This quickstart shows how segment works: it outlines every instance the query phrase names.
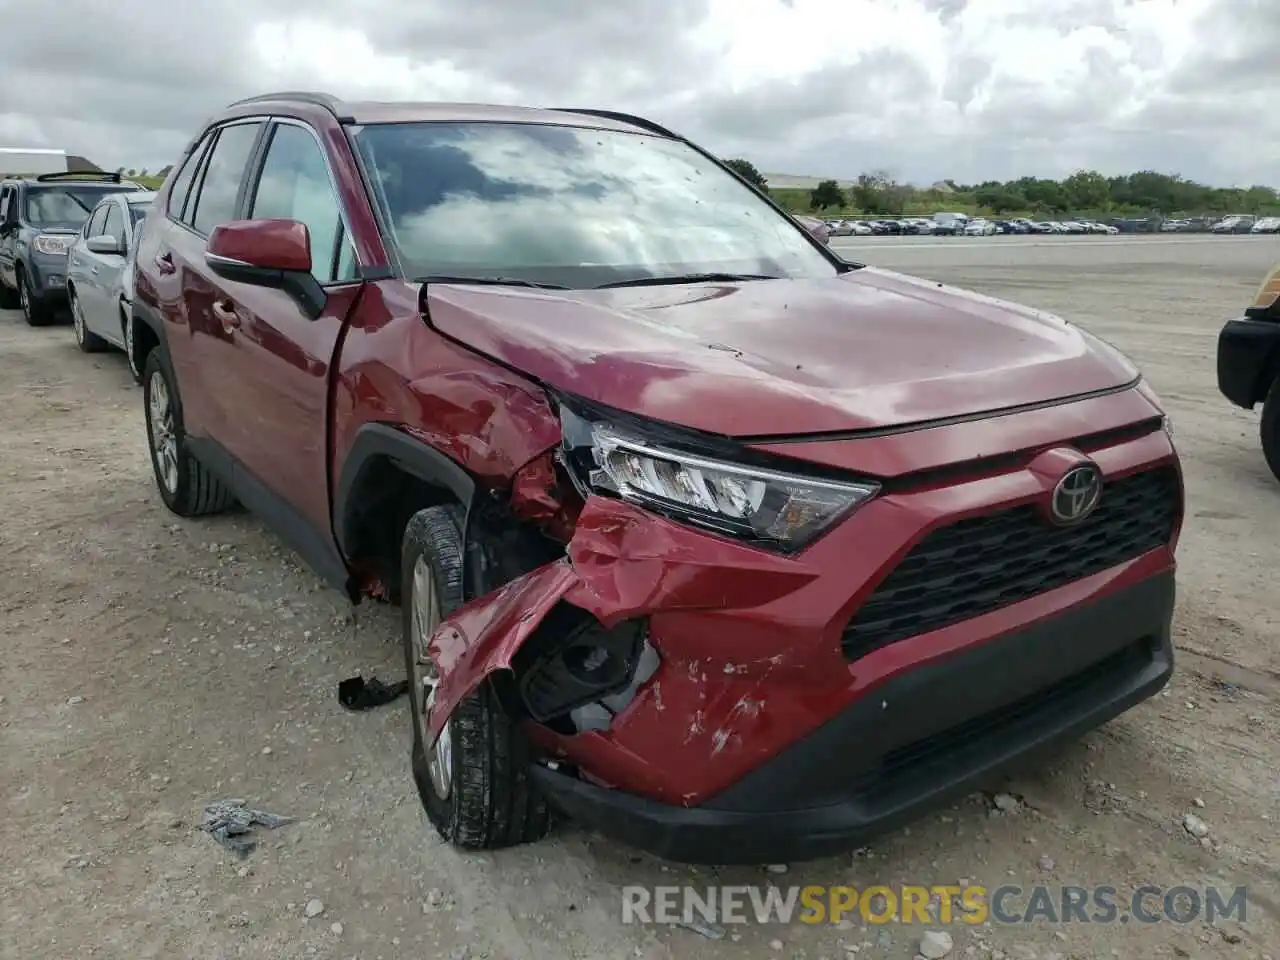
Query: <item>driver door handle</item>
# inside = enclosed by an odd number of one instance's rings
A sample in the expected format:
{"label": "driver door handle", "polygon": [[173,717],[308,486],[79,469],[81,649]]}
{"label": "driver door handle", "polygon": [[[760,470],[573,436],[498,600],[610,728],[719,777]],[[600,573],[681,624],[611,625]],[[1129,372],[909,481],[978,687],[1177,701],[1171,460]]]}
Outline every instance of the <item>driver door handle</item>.
{"label": "driver door handle", "polygon": [[163,275],[170,275],[176,272],[171,254],[166,253],[155,256],[154,262],[159,272]]}
{"label": "driver door handle", "polygon": [[235,330],[240,327],[241,323],[239,316],[232,301],[226,299],[215,301],[212,308],[213,313],[220,323],[224,331],[228,334],[234,334]]}

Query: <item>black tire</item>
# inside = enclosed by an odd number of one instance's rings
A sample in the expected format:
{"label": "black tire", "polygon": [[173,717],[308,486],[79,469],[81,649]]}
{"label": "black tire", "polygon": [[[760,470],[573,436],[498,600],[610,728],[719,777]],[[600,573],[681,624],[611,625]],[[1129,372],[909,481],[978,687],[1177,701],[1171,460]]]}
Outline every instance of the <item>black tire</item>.
{"label": "black tire", "polygon": [[88,329],[83,316],[82,307],[72,287],[68,292],[68,302],[73,320],[73,330],[77,345],[82,352],[89,353],[98,353],[106,349],[108,345],[105,340]]}
{"label": "black tire", "polygon": [[429,507],[414,514],[405,528],[401,556],[402,637],[410,686],[409,697],[413,734],[411,761],[414,779],[426,814],[441,837],[458,848],[470,850],[496,849],[541,840],[551,830],[551,815],[544,798],[537,791],[529,773],[534,758],[530,742],[502,707],[491,685],[486,682],[460,702],[448,721],[451,745],[450,782],[444,797],[433,785],[428,754],[419,720],[423,710],[423,689],[415,682],[414,617],[414,570],[419,559],[426,561],[443,619],[463,605],[462,579],[464,511],[457,505]]}
{"label": "black tire", "polygon": [[[143,386],[143,400],[149,452],[157,487],[166,506],[180,517],[195,517],[222,512],[235,502],[228,488],[186,449],[186,440],[182,422],[181,407],[170,366],[162,350],[157,347],[148,355],[144,369]],[[152,399],[161,382],[166,393],[171,414],[168,430],[173,440],[173,483],[167,482],[156,443],[156,426],[153,422]]]}
{"label": "black tire", "polygon": [[23,313],[26,323],[31,327],[45,326],[51,323],[53,319],[53,312],[46,303],[34,297],[31,291],[25,270],[19,267],[17,273],[19,305]]}
{"label": "black tire", "polygon": [[1273,380],[1263,406],[1260,429],[1262,447],[1267,464],[1277,479],[1280,480],[1280,375]]}

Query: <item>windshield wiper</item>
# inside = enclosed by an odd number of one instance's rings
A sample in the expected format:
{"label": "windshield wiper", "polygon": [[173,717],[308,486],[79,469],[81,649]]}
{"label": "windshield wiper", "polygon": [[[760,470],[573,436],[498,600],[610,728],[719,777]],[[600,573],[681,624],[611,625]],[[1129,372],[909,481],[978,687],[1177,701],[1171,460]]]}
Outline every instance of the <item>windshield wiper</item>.
{"label": "windshield wiper", "polygon": [[570,288],[561,285],[546,283],[520,278],[496,277],[480,277],[441,275],[427,275],[429,276],[415,278],[417,282],[428,283],[449,283],[483,285],[518,286],[542,289],[565,290]]}
{"label": "windshield wiper", "polygon": [[758,280],[783,279],[775,275],[717,272],[708,272],[683,275],[641,277],[603,283],[594,289],[602,289],[624,287],[712,282],[732,282]]}

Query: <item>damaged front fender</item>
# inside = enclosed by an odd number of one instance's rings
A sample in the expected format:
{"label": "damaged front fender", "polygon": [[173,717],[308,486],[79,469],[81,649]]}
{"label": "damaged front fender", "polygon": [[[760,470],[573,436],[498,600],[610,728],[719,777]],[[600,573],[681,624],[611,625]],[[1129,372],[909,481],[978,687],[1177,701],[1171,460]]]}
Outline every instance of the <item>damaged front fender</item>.
{"label": "damaged front fender", "polygon": [[[433,740],[459,702],[493,674],[514,669],[523,651],[557,643],[572,618],[553,614],[567,605],[580,621],[589,620],[608,631],[636,619],[669,612],[762,606],[802,588],[817,578],[817,571],[796,558],[786,558],[722,538],[702,534],[620,501],[590,496],[579,515],[564,558],[538,568],[465,605],[437,628],[428,649],[440,673],[427,728]],[[759,661],[780,662],[779,650],[746,640],[738,662],[748,662],[753,648]],[[586,662],[569,668],[578,677],[590,677],[593,666]],[[689,651],[658,651],[683,660]]]}

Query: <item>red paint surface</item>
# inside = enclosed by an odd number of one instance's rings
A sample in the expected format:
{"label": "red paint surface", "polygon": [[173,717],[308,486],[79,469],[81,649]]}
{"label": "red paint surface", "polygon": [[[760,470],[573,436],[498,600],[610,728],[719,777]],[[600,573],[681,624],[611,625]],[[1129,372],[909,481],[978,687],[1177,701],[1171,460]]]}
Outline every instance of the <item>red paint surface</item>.
{"label": "red paint surface", "polygon": [[208,253],[266,269],[306,273],[310,273],[312,268],[308,228],[298,221],[284,219],[239,220],[215,227],[210,234],[207,244]]}

